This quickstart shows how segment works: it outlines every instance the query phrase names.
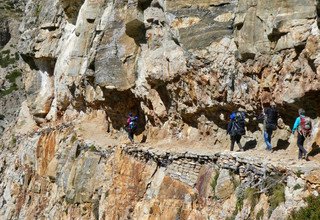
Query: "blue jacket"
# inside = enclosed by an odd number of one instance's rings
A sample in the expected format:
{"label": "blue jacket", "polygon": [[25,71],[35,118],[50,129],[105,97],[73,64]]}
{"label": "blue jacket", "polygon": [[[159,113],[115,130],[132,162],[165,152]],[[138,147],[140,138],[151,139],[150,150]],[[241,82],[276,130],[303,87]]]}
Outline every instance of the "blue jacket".
{"label": "blue jacket", "polygon": [[298,117],[297,117],[294,124],[292,131],[292,133],[294,133],[296,129],[300,126],[301,121],[300,117],[305,117],[302,115]]}

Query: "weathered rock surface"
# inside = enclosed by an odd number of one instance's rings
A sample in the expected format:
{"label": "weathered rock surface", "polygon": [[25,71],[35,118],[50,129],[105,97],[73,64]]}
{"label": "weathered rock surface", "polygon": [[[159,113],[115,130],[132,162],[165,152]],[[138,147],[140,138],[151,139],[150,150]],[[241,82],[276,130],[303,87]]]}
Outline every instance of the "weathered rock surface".
{"label": "weathered rock surface", "polygon": [[[256,219],[258,215],[264,219],[286,218],[292,211],[305,205],[303,199],[310,195],[317,195],[319,190],[318,148],[320,143],[319,121],[320,107],[319,84],[320,62],[319,1],[278,0],[210,0],[202,1],[180,0],[140,0],[120,1],[98,0],[35,0],[21,1],[4,1],[12,9],[0,8],[9,17],[25,8],[19,28],[16,19],[4,21],[0,33],[1,58],[0,79],[0,130],[3,152],[0,156],[0,218],[7,219],[173,219]],[[312,136],[304,143],[313,162],[296,162],[296,138],[290,134],[290,129],[301,106],[313,120]],[[241,142],[248,153],[220,153],[230,145],[225,128],[230,113],[238,108],[247,112],[247,131]],[[274,154],[270,156],[258,148],[263,148],[262,125],[256,119],[265,104],[275,101],[282,117],[272,139]],[[134,146],[121,145],[126,139],[122,129],[129,111],[139,116],[139,123],[136,141],[146,144]],[[281,185],[282,202],[270,208],[271,191],[270,181]],[[252,197],[247,188],[254,191],[258,198]]]}
{"label": "weathered rock surface", "polygon": [[[304,206],[303,198],[319,187],[319,183],[311,182],[308,175],[316,175],[318,164],[308,163],[308,171],[302,171],[291,165],[284,166],[271,163],[264,159],[258,159],[242,153],[199,153],[167,151],[144,146],[112,145],[108,146],[100,145],[98,139],[93,143],[87,139],[83,139],[83,130],[71,125],[64,125],[57,127],[45,128],[35,133],[19,136],[4,143],[3,154],[1,154],[0,175],[1,181],[0,185],[1,201],[0,217],[4,219],[31,219],[47,218],[68,219],[72,218],[99,219],[127,218],[142,219],[164,218],[169,219],[182,218],[209,219],[223,219],[233,216],[239,219],[254,217],[260,212],[285,219],[292,210]],[[269,188],[274,184],[283,184],[284,201],[278,208],[273,210],[269,208]],[[253,204],[254,199],[246,194],[248,188],[256,189],[258,202]],[[244,203],[242,207],[237,206],[240,200]]]}

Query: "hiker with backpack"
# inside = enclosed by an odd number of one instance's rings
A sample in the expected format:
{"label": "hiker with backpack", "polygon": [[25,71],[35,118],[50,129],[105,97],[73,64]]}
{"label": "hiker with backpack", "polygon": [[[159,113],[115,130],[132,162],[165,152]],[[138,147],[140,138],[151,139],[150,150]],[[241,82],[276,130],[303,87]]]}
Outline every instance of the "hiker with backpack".
{"label": "hiker with backpack", "polygon": [[305,115],[305,110],[301,108],[301,109],[298,110],[299,115],[300,116],[296,118],[292,131],[293,135],[297,129],[298,133],[297,143],[299,150],[298,159],[307,159],[307,152],[304,147],[303,145],[306,138],[306,137],[310,136],[312,128],[312,123],[310,118],[306,116]]}
{"label": "hiker with backpack", "polygon": [[131,114],[130,112],[127,119],[126,131],[128,132],[128,137],[132,144],[133,142],[134,144],[134,133],[136,132],[137,126],[137,122],[138,118],[137,116],[133,116],[132,112]]}
{"label": "hiker with backpack", "polygon": [[270,151],[272,150],[271,139],[273,131],[275,131],[277,128],[277,123],[279,115],[277,110],[276,107],[275,103],[272,102],[269,107],[268,107],[264,109],[262,114],[263,120],[263,132],[264,140],[266,144],[266,150]]}
{"label": "hiker with backpack", "polygon": [[239,147],[240,151],[244,151],[242,146],[240,142],[242,135],[246,134],[245,133],[245,113],[243,112],[233,112],[230,116],[230,121],[228,124],[227,130],[227,134],[229,134],[231,139],[231,144],[230,151],[233,151],[235,142],[236,142]]}

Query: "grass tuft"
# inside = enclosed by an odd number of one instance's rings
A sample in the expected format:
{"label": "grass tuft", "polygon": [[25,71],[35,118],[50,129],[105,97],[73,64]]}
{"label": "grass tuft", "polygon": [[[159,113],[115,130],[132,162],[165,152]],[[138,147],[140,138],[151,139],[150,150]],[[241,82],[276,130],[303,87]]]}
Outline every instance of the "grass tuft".
{"label": "grass tuft", "polygon": [[278,207],[280,203],[285,202],[285,187],[284,185],[280,183],[281,184],[277,184],[274,188],[273,187],[269,193],[269,205],[270,203],[269,212],[269,216],[271,215],[274,210]]}
{"label": "grass tuft", "polygon": [[215,194],[215,189],[217,185],[217,181],[219,176],[219,172],[216,172],[214,176],[211,181],[210,185],[213,193]]}
{"label": "grass tuft", "polygon": [[307,203],[307,206],[298,210],[298,211],[293,212],[291,215],[288,219],[291,220],[298,220],[302,219],[315,220],[319,220],[320,218],[320,197],[310,196],[305,199]]}

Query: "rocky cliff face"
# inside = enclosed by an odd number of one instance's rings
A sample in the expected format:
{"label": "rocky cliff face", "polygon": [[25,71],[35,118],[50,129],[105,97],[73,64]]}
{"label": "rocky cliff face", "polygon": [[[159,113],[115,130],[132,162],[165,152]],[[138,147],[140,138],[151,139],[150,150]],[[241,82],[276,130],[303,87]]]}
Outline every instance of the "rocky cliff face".
{"label": "rocky cliff face", "polygon": [[[317,154],[320,141],[319,122],[320,106],[319,89],[320,61],[319,26],[320,2],[315,0],[302,1],[290,0],[283,1],[213,0],[208,1],[170,0],[132,0],[128,1],[88,0],[31,0],[27,1],[7,1],[19,13],[19,8],[25,8],[21,23],[18,18],[6,20],[0,31],[1,55],[0,84],[2,136],[1,193],[1,217],[8,219],[60,218],[133,219],[201,219],[252,218],[275,219],[288,216],[291,211],[304,205],[302,199],[311,194],[317,195],[318,183],[316,166],[289,161],[296,157],[294,137],[288,131],[296,116],[298,108],[303,107],[313,120],[313,131],[306,144],[313,158],[312,164],[318,164]],[[225,130],[229,115],[233,110],[240,109],[247,111],[247,135],[241,140],[246,149],[262,148],[261,126],[256,119],[263,106],[271,101],[275,102],[282,118],[272,140],[277,152],[274,160],[262,162],[255,150],[233,155],[218,153],[229,147],[229,140]],[[138,142],[142,143],[136,150],[122,145],[126,138],[123,129],[128,111],[139,115]],[[280,202],[273,203],[273,189],[280,190]],[[164,151],[164,155],[145,150],[146,145]],[[267,167],[278,159],[284,159],[281,165],[272,168]],[[191,145],[197,152],[192,156],[181,153],[190,151]],[[280,184],[270,186],[268,178]],[[302,165],[302,171],[294,167]]]}
{"label": "rocky cliff face", "polygon": [[19,36],[18,29],[21,21],[22,11],[24,7],[24,1],[2,1],[0,4],[0,12],[1,10],[0,19],[0,82],[0,135],[17,117],[22,103],[25,99],[24,85],[22,81],[22,68],[20,65],[20,58],[17,47],[19,40]]}
{"label": "rocky cliff face", "polygon": [[[183,131],[195,128],[192,139],[199,139],[205,131],[200,131],[207,121],[210,135],[214,136],[212,130],[224,129],[225,119],[232,110],[241,107],[247,111],[251,121],[261,109],[261,104],[272,100],[276,102],[281,111],[285,124],[291,124],[299,106],[304,106],[313,118],[318,118],[318,87],[319,59],[317,2],[312,0],[305,2],[289,1],[285,3],[276,1],[222,1],[218,0],[199,3],[184,1],[132,1],[128,2],[88,1],[74,1],[70,4],[63,1],[29,1],[26,7],[26,14],[20,28],[21,36],[19,49],[25,62],[25,76],[28,108],[38,124],[55,121],[68,114],[97,109],[105,109],[111,127],[117,130],[122,126],[127,112],[132,111],[140,116],[147,138],[155,139],[150,132],[151,128],[162,134],[165,129],[167,138],[175,138],[180,135],[187,139],[191,135]],[[178,124],[174,129],[172,123]]]}
{"label": "rocky cliff face", "polygon": [[155,148],[148,145],[142,146],[118,146],[97,133],[96,136],[86,137],[90,122],[98,129],[103,130],[99,123],[104,115],[100,112],[89,117],[85,116],[80,123],[61,125],[41,130],[34,134],[13,139],[7,138],[6,147],[1,155],[1,210],[0,214],[2,219],[250,219],[285,219],[290,215],[291,211],[306,205],[303,199],[311,195],[318,196],[319,178],[318,164],[312,163],[305,164],[288,159],[281,161],[270,160],[264,151],[254,155],[250,151],[243,153],[218,153],[196,149],[187,145],[182,149],[162,148]]}

